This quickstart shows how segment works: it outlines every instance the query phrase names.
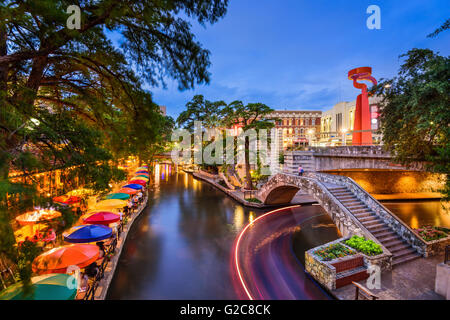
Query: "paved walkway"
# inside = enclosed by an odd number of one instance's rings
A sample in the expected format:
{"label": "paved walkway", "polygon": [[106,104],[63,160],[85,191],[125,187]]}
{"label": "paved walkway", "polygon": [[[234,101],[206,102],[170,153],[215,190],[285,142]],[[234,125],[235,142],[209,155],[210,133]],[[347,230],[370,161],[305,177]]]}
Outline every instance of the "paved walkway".
{"label": "paved walkway", "polygon": [[[391,271],[382,273],[381,280],[381,290],[370,290],[375,294],[379,296],[381,300],[445,300],[443,297],[434,292],[436,269],[436,265],[443,262],[444,257],[441,255],[428,258],[421,258],[397,266]],[[355,287],[352,285],[347,285],[332,292],[341,300],[353,300],[355,296]],[[362,280],[361,284],[366,287],[366,282]]]}

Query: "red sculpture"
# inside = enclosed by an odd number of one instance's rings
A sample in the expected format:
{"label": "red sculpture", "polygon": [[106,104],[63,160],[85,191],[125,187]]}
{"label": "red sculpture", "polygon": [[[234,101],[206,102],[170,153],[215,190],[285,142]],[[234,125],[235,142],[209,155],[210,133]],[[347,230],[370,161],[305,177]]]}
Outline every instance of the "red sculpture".
{"label": "red sculpture", "polygon": [[348,71],[348,79],[353,81],[354,87],[362,90],[362,93],[357,96],[354,123],[352,143],[354,145],[372,145],[371,118],[367,88],[366,84],[357,82],[358,80],[363,81],[370,81],[375,86],[377,83],[376,79],[371,76],[372,72],[372,67],[361,67]]}

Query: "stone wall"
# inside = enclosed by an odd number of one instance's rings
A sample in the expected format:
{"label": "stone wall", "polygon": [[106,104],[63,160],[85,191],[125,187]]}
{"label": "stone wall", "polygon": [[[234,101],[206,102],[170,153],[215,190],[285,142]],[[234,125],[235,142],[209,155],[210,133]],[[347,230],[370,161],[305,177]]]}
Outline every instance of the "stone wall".
{"label": "stone wall", "polygon": [[356,250],[342,243],[350,238],[348,237],[344,237],[333,241],[313,248],[305,252],[305,269],[314,279],[330,290],[336,290],[336,276],[337,274],[336,269],[333,265],[340,262],[353,259],[357,256],[362,256],[364,260],[364,265],[367,267],[371,265],[378,265],[382,271],[391,270],[392,255],[388,252],[384,252],[381,254],[374,256],[368,256],[362,253],[357,253],[356,255],[352,255],[328,261],[323,261],[312,252],[336,243],[340,243],[355,252]]}
{"label": "stone wall", "polygon": [[286,173],[296,173],[291,170],[298,168],[299,164],[305,165],[308,171],[317,171],[347,169],[381,169],[419,171],[424,171],[424,163],[413,163],[408,168],[393,162],[391,155],[385,151],[379,146],[341,146],[337,147],[311,147],[306,151],[289,151],[285,152],[285,159],[292,159],[292,163],[287,163]]}
{"label": "stone wall", "polygon": [[317,281],[331,291],[336,289],[336,268],[330,264],[324,261],[320,261],[317,256],[315,256],[312,252],[320,248],[316,247],[305,252],[305,268],[308,273]]}
{"label": "stone wall", "polygon": [[401,237],[413,247],[422,255],[427,256],[427,246],[424,240],[420,237],[406,224],[398,218],[373,197],[354,181],[350,178],[344,176],[316,173],[315,177],[321,181],[328,183],[331,183],[344,186],[350,189],[354,193],[356,197],[364,203],[382,220],[387,224]]}
{"label": "stone wall", "polygon": [[445,253],[445,248],[450,245],[450,236],[448,236],[448,237],[436,240],[430,241],[424,241],[426,244],[426,255],[424,256],[431,256],[440,255]]}
{"label": "stone wall", "polygon": [[351,178],[369,193],[376,194],[408,193],[427,192],[436,192],[444,187],[445,182],[444,175],[437,174],[426,172],[415,171],[393,170],[386,171],[382,170],[365,171],[363,170],[331,170],[324,173],[343,175]]}

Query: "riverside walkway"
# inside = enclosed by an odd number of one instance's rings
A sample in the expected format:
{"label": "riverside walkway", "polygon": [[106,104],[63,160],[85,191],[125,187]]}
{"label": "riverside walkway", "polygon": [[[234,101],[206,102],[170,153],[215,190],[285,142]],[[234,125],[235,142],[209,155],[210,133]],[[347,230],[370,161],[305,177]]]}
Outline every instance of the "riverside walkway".
{"label": "riverside walkway", "polygon": [[97,283],[93,293],[90,298],[90,300],[105,300],[110,284],[114,276],[118,261],[120,257],[123,247],[128,235],[130,229],[134,222],[140,215],[147,205],[148,201],[148,188],[145,194],[144,200],[140,206],[130,215],[129,215],[127,223],[123,227],[122,231],[117,239],[117,244],[115,249],[114,254],[110,259],[105,267],[104,274],[101,280]]}

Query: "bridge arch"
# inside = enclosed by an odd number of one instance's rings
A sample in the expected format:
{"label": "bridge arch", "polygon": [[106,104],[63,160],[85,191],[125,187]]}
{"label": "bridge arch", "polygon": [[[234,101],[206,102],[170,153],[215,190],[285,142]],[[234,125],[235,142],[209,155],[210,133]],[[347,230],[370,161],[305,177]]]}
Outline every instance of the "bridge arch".
{"label": "bridge arch", "polygon": [[272,189],[268,190],[264,199],[264,204],[273,205],[283,204],[287,204],[291,202],[291,201],[299,190],[300,190],[300,187],[295,185],[290,185],[283,184],[279,185],[275,185]]}

